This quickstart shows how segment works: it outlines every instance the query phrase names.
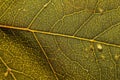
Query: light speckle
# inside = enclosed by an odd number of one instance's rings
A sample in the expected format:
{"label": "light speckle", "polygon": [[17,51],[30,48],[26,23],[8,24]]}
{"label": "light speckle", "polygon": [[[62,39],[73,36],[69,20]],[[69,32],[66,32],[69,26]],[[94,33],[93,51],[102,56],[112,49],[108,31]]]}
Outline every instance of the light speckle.
{"label": "light speckle", "polygon": [[104,60],[105,60],[105,56],[102,54],[99,56]]}
{"label": "light speckle", "polygon": [[103,13],[104,10],[102,8],[98,8],[99,12],[102,13]]}
{"label": "light speckle", "polygon": [[117,55],[116,53],[115,58],[116,62],[120,57],[120,55]]}
{"label": "light speckle", "polygon": [[88,50],[88,48],[85,48],[86,53]]}
{"label": "light speckle", "polygon": [[22,9],[20,8],[17,10],[20,11]]}
{"label": "light speckle", "polygon": [[11,70],[9,67],[6,72],[4,74],[5,77],[9,76],[8,75],[9,72],[10,74]]}
{"label": "light speckle", "polygon": [[23,9],[23,11],[26,11],[26,9]]}
{"label": "light speckle", "polygon": [[6,77],[8,76],[8,72],[7,70],[4,74],[5,78]]}
{"label": "light speckle", "polygon": [[98,51],[99,49],[101,51],[103,49],[101,44],[97,44]]}

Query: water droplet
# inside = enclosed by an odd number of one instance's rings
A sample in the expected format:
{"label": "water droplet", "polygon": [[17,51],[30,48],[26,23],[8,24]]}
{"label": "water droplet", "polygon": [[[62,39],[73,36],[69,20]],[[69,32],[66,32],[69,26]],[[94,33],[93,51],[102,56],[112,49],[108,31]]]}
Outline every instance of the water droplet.
{"label": "water droplet", "polygon": [[4,75],[6,78],[11,71],[11,69],[9,67],[6,72],[5,71]]}
{"label": "water droplet", "polygon": [[105,56],[102,54],[100,55],[101,59],[105,60]]}
{"label": "water droplet", "polygon": [[4,74],[5,78],[6,77],[8,76],[8,72],[7,70]]}
{"label": "water droplet", "polygon": [[87,52],[88,50],[88,48],[83,49]]}
{"label": "water droplet", "polygon": [[99,12],[102,14],[104,10],[102,8],[98,8]]}
{"label": "water droplet", "polygon": [[23,11],[26,11],[26,9],[23,9]]}
{"label": "water droplet", "polygon": [[115,57],[114,57],[116,61],[120,58],[120,55],[117,55],[116,53]]}
{"label": "water droplet", "polygon": [[97,47],[100,52],[102,49],[103,49],[101,44],[97,44]]}

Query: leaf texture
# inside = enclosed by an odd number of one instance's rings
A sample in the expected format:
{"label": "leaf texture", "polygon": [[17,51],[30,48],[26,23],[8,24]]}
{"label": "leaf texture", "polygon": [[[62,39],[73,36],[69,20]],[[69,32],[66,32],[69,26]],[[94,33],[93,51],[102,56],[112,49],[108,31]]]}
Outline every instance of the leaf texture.
{"label": "leaf texture", "polygon": [[0,80],[120,80],[120,22],[120,0],[0,0]]}

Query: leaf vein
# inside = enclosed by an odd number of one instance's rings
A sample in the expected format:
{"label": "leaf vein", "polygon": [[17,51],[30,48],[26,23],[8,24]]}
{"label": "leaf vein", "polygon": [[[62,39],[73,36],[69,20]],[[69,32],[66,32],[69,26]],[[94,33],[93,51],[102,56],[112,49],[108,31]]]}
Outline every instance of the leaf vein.
{"label": "leaf vein", "polygon": [[105,42],[100,41],[91,39],[78,37],[77,36],[73,36],[64,34],[55,33],[43,31],[38,30],[34,30],[26,28],[14,27],[12,26],[0,25],[0,28],[4,28],[13,29],[25,31],[29,31],[30,32],[43,34],[48,35],[58,36],[70,38],[74,39],[78,39],[79,40],[91,42],[103,44],[108,46],[112,46],[120,48],[120,45],[115,44],[111,43]]}
{"label": "leaf vein", "polygon": [[10,7],[14,4],[15,0],[13,0],[11,4],[9,6],[0,17],[0,19],[6,14]]}
{"label": "leaf vein", "polygon": [[45,51],[37,37],[35,33],[33,33],[34,37],[39,45],[39,46],[44,54],[44,55],[46,58],[50,67],[53,72],[53,73],[55,76],[56,80],[59,80],[57,76],[53,67],[50,61],[49,60],[49,59]]}
{"label": "leaf vein", "polygon": [[45,4],[44,5],[41,9],[40,7],[40,9],[34,17],[30,23],[27,28],[30,28],[33,23],[37,18],[42,11],[48,6],[51,1],[52,0],[50,0]]}
{"label": "leaf vein", "polygon": [[120,22],[118,22],[118,23],[111,26],[101,32],[94,37],[93,39],[96,39],[105,33],[113,28],[114,28],[119,25],[120,25]]}

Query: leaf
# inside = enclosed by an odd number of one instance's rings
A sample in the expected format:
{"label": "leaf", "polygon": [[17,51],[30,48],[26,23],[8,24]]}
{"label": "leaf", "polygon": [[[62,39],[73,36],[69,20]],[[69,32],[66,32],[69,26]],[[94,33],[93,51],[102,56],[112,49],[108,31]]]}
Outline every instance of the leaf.
{"label": "leaf", "polygon": [[120,78],[120,36],[120,6],[120,0],[0,0],[0,80],[119,80]]}

